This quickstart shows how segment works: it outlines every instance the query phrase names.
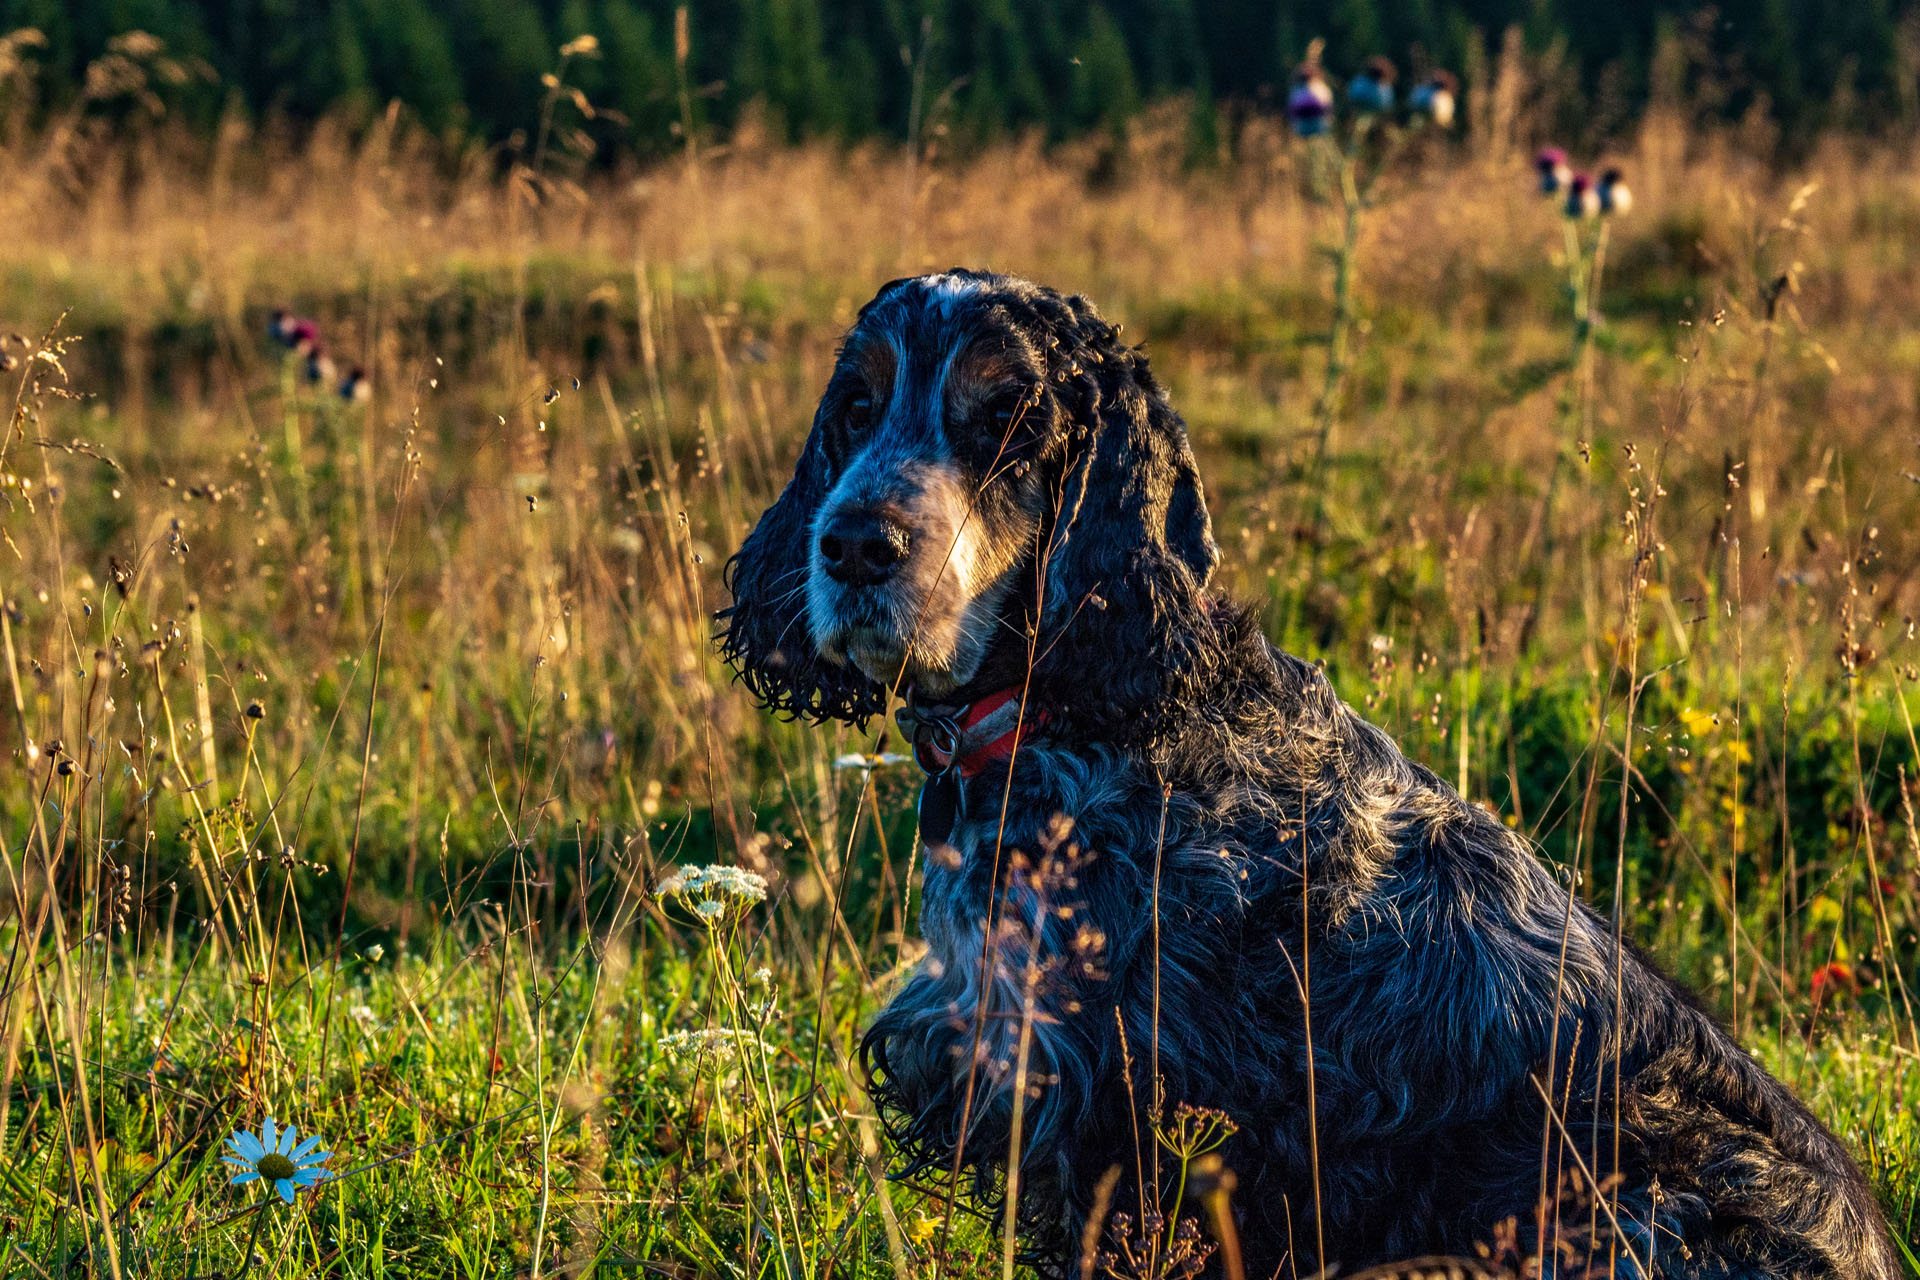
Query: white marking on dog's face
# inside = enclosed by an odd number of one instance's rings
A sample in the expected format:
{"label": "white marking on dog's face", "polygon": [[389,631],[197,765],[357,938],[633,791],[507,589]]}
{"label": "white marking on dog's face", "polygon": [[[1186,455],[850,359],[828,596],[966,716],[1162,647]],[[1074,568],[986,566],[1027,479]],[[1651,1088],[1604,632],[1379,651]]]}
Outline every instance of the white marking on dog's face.
{"label": "white marking on dog's face", "polygon": [[[896,305],[866,320],[852,336],[823,403],[834,481],[813,519],[806,590],[808,624],[816,650],[830,662],[849,663],[880,684],[911,686],[927,697],[939,697],[971,681],[989,652],[1019,565],[1031,548],[1039,517],[1007,497],[1008,481],[997,481],[993,501],[982,501],[983,490],[1001,458],[982,444],[982,429],[1007,434],[990,398],[1010,385],[1024,394],[1029,385],[1005,343],[983,343],[981,321],[966,304],[987,289],[981,282],[950,274],[926,277],[902,292]],[[848,515],[880,519],[902,535],[907,551],[883,582],[855,583],[835,579],[820,546],[832,521]]]}
{"label": "white marking on dog's face", "polygon": [[[997,552],[974,508],[972,487],[954,464],[926,459],[888,459],[882,450],[877,457],[864,455],[841,477],[816,517],[808,585],[808,619],[816,648],[831,661],[851,663],[872,679],[891,686],[896,680],[937,698],[970,680],[987,654],[1015,564],[1011,555]],[[833,513],[850,508],[880,507],[908,531],[910,552],[891,579],[875,586],[853,587],[836,581],[826,572],[819,549],[819,535]]]}

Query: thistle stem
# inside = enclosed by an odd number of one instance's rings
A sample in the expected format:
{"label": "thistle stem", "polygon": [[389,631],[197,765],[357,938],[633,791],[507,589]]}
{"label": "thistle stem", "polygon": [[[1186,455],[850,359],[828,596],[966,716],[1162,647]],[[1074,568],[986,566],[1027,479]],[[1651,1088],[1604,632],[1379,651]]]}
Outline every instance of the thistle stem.
{"label": "thistle stem", "polygon": [[1365,130],[1357,125],[1347,144],[1338,153],[1337,173],[1344,218],[1341,244],[1334,258],[1335,270],[1333,307],[1327,362],[1322,387],[1315,406],[1316,453],[1312,474],[1314,513],[1310,526],[1314,547],[1313,558],[1317,572],[1319,543],[1326,509],[1326,476],[1333,426],[1350,361],[1351,332],[1354,320],[1353,288],[1364,201],[1357,182],[1355,152]]}

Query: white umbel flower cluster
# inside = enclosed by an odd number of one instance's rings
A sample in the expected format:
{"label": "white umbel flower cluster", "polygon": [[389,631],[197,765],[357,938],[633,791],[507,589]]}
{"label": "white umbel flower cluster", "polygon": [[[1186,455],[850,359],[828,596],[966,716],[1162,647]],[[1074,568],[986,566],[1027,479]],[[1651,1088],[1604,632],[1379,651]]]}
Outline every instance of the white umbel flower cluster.
{"label": "white umbel flower cluster", "polygon": [[660,1038],[659,1048],[670,1062],[693,1065],[697,1070],[714,1070],[732,1066],[752,1049],[764,1052],[766,1047],[760,1037],[752,1032],[723,1027],[669,1032]]}
{"label": "white umbel flower cluster", "polygon": [[682,866],[658,886],[660,897],[681,899],[700,921],[709,926],[718,926],[736,913],[764,900],[767,895],[767,881],[759,874],[731,865]]}
{"label": "white umbel flower cluster", "polygon": [[658,892],[662,897],[681,897],[690,900],[702,899],[750,905],[764,900],[767,894],[767,882],[762,876],[735,866],[725,865],[683,866],[659,885]]}

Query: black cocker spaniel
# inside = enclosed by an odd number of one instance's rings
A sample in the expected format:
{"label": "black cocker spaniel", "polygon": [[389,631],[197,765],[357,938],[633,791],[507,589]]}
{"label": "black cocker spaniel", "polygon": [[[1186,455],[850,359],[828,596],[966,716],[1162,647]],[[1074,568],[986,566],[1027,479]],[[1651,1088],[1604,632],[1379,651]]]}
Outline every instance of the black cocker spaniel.
{"label": "black cocker spaniel", "polygon": [[903,722],[928,777],[921,799],[926,956],[865,1035],[872,1090],[908,1170],[961,1175],[974,1197],[1016,1196],[1024,1239],[1043,1271],[1076,1275],[1083,1249],[1118,1249],[1175,1205],[1155,1135],[1179,1103],[1224,1113],[1235,1129],[1217,1153],[1234,1174],[1233,1233],[1246,1275],[1342,1273],[1413,1255],[1473,1256],[1487,1242],[1534,1253],[1542,1227],[1558,1240],[1557,1275],[1887,1278],[1899,1275],[1874,1198],[1838,1141],[1686,994],[1569,895],[1519,838],[1355,716],[1315,667],[1272,647],[1246,609],[1208,585],[1219,557],[1185,427],[1146,363],[1088,303],[1009,276],[959,270],[887,283],[848,333],[790,484],[732,560],[721,647],[751,690],[777,713],[862,723],[904,696]]}

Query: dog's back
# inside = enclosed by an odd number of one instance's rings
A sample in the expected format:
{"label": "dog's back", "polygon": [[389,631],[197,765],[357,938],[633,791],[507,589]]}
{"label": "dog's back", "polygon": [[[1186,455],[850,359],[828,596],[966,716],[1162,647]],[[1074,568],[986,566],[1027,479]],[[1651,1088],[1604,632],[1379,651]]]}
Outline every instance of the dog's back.
{"label": "dog's back", "polygon": [[[880,1098],[906,1151],[943,1168],[967,1115],[967,1166],[987,1175],[1005,1155],[1010,1112],[1006,1075],[1021,1020],[1017,938],[983,994],[977,980],[995,849],[1038,848],[1045,814],[1070,813],[1083,849],[1061,933],[1090,932],[1104,940],[1098,970],[1042,991],[1030,1054],[1038,1089],[1025,1114],[1029,1237],[1069,1259],[1103,1171],[1119,1165],[1126,1205],[1137,1155],[1125,1076],[1156,1042],[1151,999],[1158,988],[1158,1063],[1168,1101],[1220,1108],[1241,1126],[1220,1154],[1234,1171],[1248,1275],[1307,1264],[1324,1238],[1326,1263],[1347,1270],[1422,1254],[1472,1256],[1486,1246],[1534,1253],[1543,1223],[1561,1276],[1898,1277],[1871,1192],[1834,1138],[1681,990],[1556,882],[1526,844],[1344,708],[1317,670],[1276,654],[1264,709],[1211,727],[1235,748],[1210,754],[1202,741],[1161,756],[1162,774],[1118,755],[1036,743],[1015,773],[1002,828],[996,778],[972,807],[994,819],[957,831],[957,863],[929,866],[923,920],[931,957],[871,1029]],[[972,1101],[963,1067],[977,1009],[984,1011]],[[1158,863],[1161,929],[1147,928]],[[1071,950],[1048,934],[1041,950]]]}
{"label": "dog's back", "polygon": [[[1886,1278],[1900,1276],[1873,1194],[1838,1141],[1679,987],[1556,882],[1527,845],[1339,704],[1317,671],[1277,653],[1286,738],[1321,745],[1282,753],[1267,790],[1301,797],[1325,843],[1307,857],[1311,1003],[1321,1198],[1318,1221],[1291,1186],[1286,1192],[1294,1244],[1324,1230],[1328,1262],[1354,1265],[1490,1246],[1509,1217],[1522,1253],[1532,1250],[1543,1222],[1568,1275],[1753,1276]],[[1286,936],[1302,937],[1298,878],[1280,875],[1268,911]],[[1304,1125],[1297,1099],[1274,1099],[1274,1123]],[[1301,706],[1314,731],[1302,735]]]}

